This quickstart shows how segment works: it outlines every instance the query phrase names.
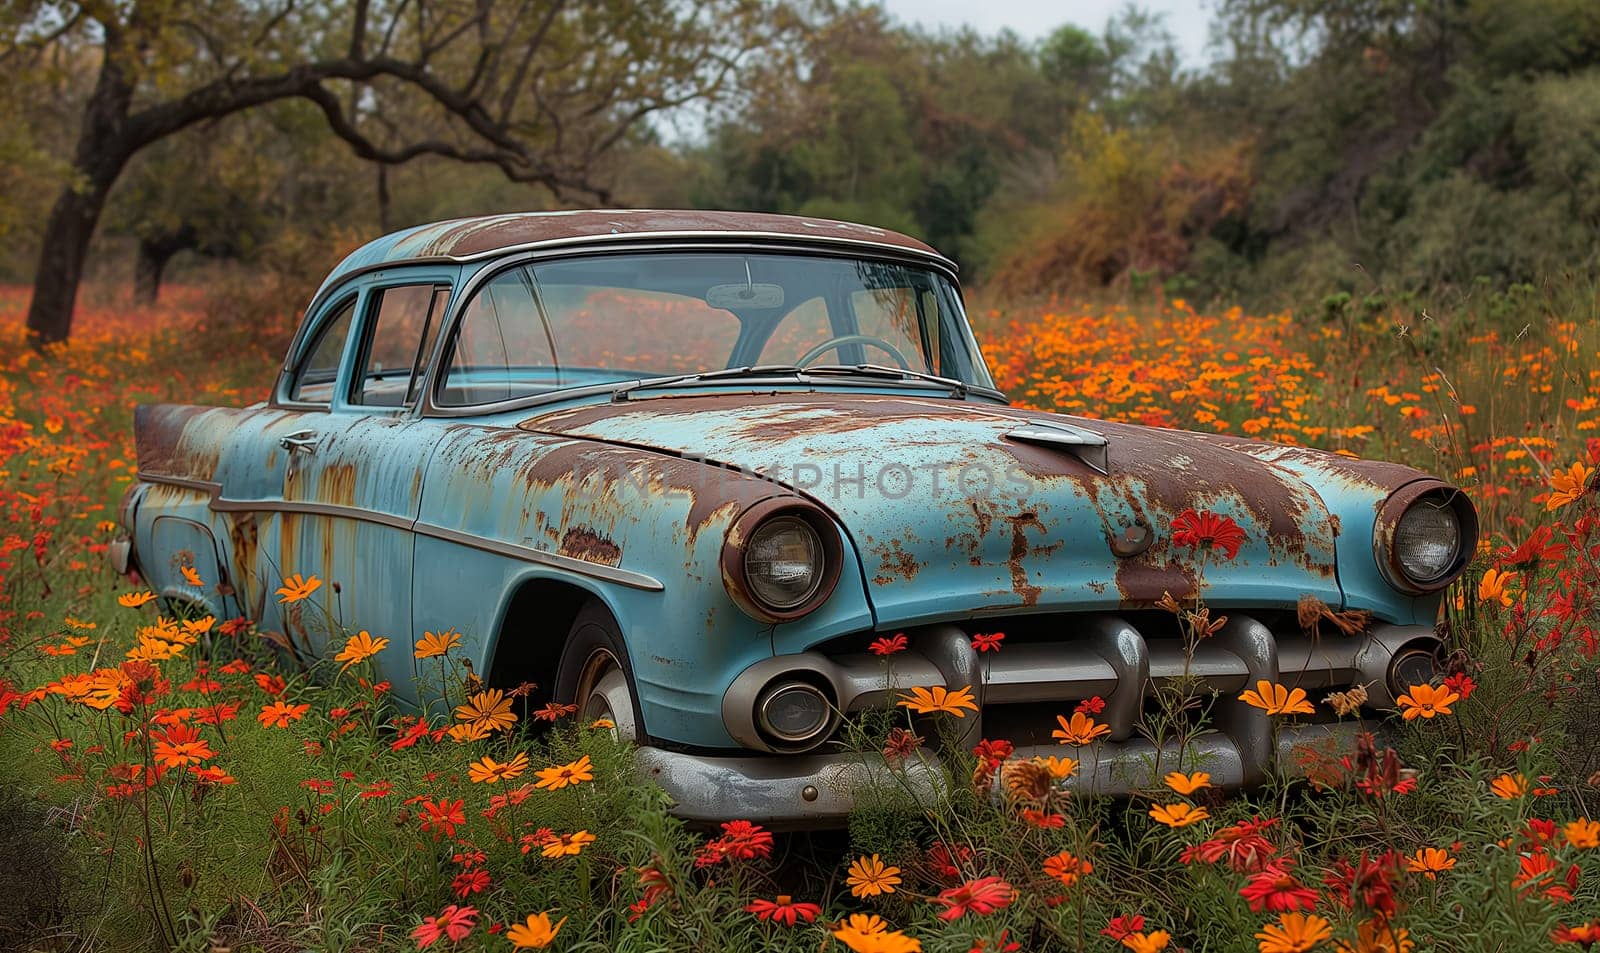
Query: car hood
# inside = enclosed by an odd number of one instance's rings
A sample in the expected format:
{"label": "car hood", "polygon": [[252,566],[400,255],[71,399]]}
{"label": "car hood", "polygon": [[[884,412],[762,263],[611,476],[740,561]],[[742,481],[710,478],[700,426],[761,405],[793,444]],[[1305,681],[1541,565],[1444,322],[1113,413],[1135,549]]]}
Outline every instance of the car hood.
{"label": "car hood", "polygon": [[[1272,461],[1276,447],[1207,435],[1040,413],[973,401],[884,394],[746,393],[659,396],[548,411],[519,424],[526,430],[646,448],[707,463],[707,484],[694,492],[716,494],[719,478],[756,471],[775,483],[774,492],[800,491],[832,512],[856,549],[877,622],[883,626],[990,614],[1151,606],[1167,592],[1182,599],[1203,586],[1205,598],[1218,605],[1293,608],[1306,594],[1340,606],[1336,553],[1338,523],[1305,470]],[[1208,558],[1198,579],[1193,554],[1171,542],[1171,521],[1187,508],[1231,516],[1247,537],[1233,560]],[[1414,471],[1379,463],[1367,472],[1325,453],[1318,457],[1347,498],[1353,485],[1375,500]]]}

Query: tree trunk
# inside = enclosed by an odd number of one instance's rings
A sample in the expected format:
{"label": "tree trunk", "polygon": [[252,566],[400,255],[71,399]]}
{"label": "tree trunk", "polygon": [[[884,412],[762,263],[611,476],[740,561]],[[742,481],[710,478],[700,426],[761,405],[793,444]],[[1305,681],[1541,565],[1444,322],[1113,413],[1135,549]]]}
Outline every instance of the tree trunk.
{"label": "tree trunk", "polygon": [[74,157],[74,168],[84,181],[66,184],[51,210],[44,232],[26,324],[30,343],[36,347],[65,340],[70,334],[78,287],[84,272],[88,248],[111,189],[138,144],[128,141],[126,124],[133,88],[121,65],[122,55],[111,49],[112,30],[94,89],[86,103]]}
{"label": "tree trunk", "polygon": [[143,305],[157,304],[164,271],[171,258],[179,252],[197,247],[199,238],[193,226],[186,223],[176,231],[150,237],[144,237],[139,240],[134,275],[134,296],[136,303]]}

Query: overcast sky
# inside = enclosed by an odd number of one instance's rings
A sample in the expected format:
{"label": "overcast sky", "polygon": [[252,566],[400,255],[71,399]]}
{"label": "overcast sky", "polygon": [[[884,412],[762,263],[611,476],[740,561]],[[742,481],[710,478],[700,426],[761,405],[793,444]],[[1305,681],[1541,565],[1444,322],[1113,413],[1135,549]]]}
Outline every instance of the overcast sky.
{"label": "overcast sky", "polygon": [[[884,7],[900,20],[932,27],[969,25],[984,33],[994,33],[1007,27],[1027,39],[1040,39],[1062,24],[1070,22],[1098,35],[1108,19],[1127,6],[1127,0],[883,0]],[[1202,63],[1209,17],[1214,7],[1214,0],[1142,0],[1137,5],[1147,12],[1164,15],[1166,28],[1172,33],[1188,64]]]}

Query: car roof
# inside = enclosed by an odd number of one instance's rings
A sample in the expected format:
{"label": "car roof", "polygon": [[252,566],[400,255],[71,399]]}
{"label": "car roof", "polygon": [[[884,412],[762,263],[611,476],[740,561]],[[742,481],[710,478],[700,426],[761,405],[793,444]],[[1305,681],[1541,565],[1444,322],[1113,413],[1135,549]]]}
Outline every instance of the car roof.
{"label": "car roof", "polygon": [[510,251],[555,246],[634,240],[721,240],[751,238],[876,247],[933,258],[953,269],[953,265],[930,246],[910,236],[877,227],[819,218],[738,211],[636,209],[619,210],[582,210],[508,213],[442,221],[397,231],[363,245],[344,259],[327,278],[323,288],[331,287],[349,274],[389,265],[431,261],[465,262],[493,256]]}

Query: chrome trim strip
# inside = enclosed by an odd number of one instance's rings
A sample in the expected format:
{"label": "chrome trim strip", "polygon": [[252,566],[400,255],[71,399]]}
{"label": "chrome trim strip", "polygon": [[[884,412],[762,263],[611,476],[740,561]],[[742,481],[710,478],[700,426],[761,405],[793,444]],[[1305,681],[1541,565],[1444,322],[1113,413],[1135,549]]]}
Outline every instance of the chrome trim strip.
{"label": "chrome trim strip", "polygon": [[208,508],[217,512],[277,512],[340,517],[411,531],[415,533],[523,561],[535,563],[646,591],[664,591],[665,587],[660,580],[645,574],[589,562],[549,551],[507,543],[429,523],[344,505],[276,500],[234,500],[221,497],[221,485],[215,482],[151,473],[138,473],[136,479],[150,483],[163,484],[210,494]]}
{"label": "chrome trim strip", "polygon": [[419,521],[412,528],[418,534],[521,560],[564,569],[622,585],[647,591],[665,591],[663,583],[649,575],[589,562],[549,551],[507,543]]}

